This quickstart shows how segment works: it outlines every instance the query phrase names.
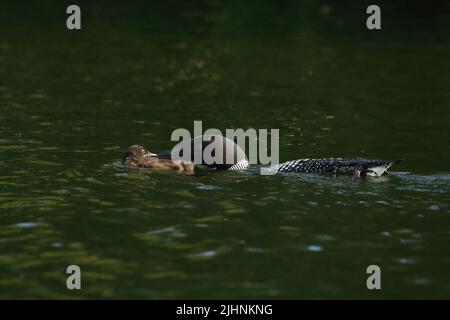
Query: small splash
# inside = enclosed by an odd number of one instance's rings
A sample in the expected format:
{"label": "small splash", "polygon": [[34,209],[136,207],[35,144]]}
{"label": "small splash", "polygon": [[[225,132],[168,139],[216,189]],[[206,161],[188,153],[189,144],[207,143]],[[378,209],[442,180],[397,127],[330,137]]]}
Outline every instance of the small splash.
{"label": "small splash", "polygon": [[434,204],[430,206],[427,208],[431,210],[437,211],[441,209],[438,205]]}
{"label": "small splash", "polygon": [[213,250],[209,250],[198,254],[198,256],[205,257],[212,257],[216,255],[216,252]]}
{"label": "small splash", "polygon": [[51,247],[56,248],[62,248],[63,246],[64,245],[60,242],[52,242],[51,245]]}
{"label": "small splash", "polygon": [[20,228],[31,228],[36,226],[38,224],[34,222],[20,222],[22,223],[17,223],[16,226]]}
{"label": "small splash", "polygon": [[323,248],[321,246],[317,245],[310,245],[306,247],[307,251],[314,252],[319,252],[323,251]]}
{"label": "small splash", "polygon": [[207,258],[211,258],[217,255],[216,251],[214,250],[207,250],[199,253],[188,255],[192,258],[196,259],[201,258],[199,259]]}
{"label": "small splash", "polygon": [[416,260],[411,258],[399,258],[397,261],[401,264],[407,265],[411,265],[416,263]]}
{"label": "small splash", "polygon": [[173,227],[166,227],[164,228],[159,228],[150,230],[146,233],[153,234],[158,234],[167,233],[171,233],[175,231],[175,228]]}

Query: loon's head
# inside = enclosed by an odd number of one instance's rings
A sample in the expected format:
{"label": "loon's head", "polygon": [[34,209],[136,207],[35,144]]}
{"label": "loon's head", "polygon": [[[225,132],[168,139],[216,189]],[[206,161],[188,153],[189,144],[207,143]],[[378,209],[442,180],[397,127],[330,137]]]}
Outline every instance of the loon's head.
{"label": "loon's head", "polygon": [[129,147],[126,153],[124,154],[122,162],[123,164],[131,166],[139,166],[146,163],[146,162],[154,160],[157,156],[158,155],[151,152],[142,146],[138,145],[134,145],[130,147]]}

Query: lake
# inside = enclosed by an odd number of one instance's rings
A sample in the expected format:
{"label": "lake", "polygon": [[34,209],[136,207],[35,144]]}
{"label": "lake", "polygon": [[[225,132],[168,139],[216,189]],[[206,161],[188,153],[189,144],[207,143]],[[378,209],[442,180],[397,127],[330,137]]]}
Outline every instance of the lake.
{"label": "lake", "polygon": [[[261,18],[252,21],[251,7],[229,9],[180,6],[179,11],[152,7],[148,10],[84,6],[82,31],[65,30],[65,7],[41,7],[34,1],[27,8],[11,2],[0,18],[0,74],[0,298],[137,298],[152,299],[289,298],[450,298],[450,112],[450,41],[437,31],[408,32],[400,26],[374,34],[367,31],[351,32],[333,19],[314,24],[294,24],[297,16],[272,4],[259,12]],[[327,157],[359,157],[406,160],[392,168],[390,176],[363,179],[308,175],[260,176],[257,165],[244,172],[218,172],[201,170],[195,176],[126,168],[119,161],[130,144],[141,144],[156,152],[173,147],[169,137],[175,128],[193,128],[193,120],[203,120],[203,128],[280,128],[280,160]],[[82,291],[66,289],[66,267],[75,264],[82,269]],[[382,290],[367,290],[367,266],[378,265],[381,269]],[[279,20],[261,21],[271,9]],[[171,26],[170,20],[182,15],[181,23]]]}

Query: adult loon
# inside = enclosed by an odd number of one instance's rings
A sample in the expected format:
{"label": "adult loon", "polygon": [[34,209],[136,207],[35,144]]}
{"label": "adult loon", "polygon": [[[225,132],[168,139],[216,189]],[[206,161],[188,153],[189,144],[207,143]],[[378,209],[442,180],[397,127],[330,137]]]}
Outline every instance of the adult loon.
{"label": "adult loon", "polygon": [[270,167],[268,170],[277,173],[310,173],[329,174],[333,175],[342,174],[352,175],[360,177],[369,176],[380,176],[388,174],[388,170],[392,165],[401,161],[401,160],[390,161],[388,160],[372,160],[361,158],[341,159],[343,158],[326,158],[324,159],[302,159],[294,160]]}

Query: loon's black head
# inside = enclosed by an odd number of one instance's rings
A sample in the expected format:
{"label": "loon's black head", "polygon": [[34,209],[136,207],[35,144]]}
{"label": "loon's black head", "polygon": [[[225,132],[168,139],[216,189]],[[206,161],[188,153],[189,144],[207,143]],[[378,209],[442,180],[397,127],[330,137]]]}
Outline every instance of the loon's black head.
{"label": "loon's black head", "polygon": [[124,155],[122,161],[123,164],[131,166],[139,166],[144,163],[149,161],[153,157],[157,157],[157,154],[155,154],[151,152],[142,146],[138,145],[132,145],[134,146],[129,147],[127,151]]}

